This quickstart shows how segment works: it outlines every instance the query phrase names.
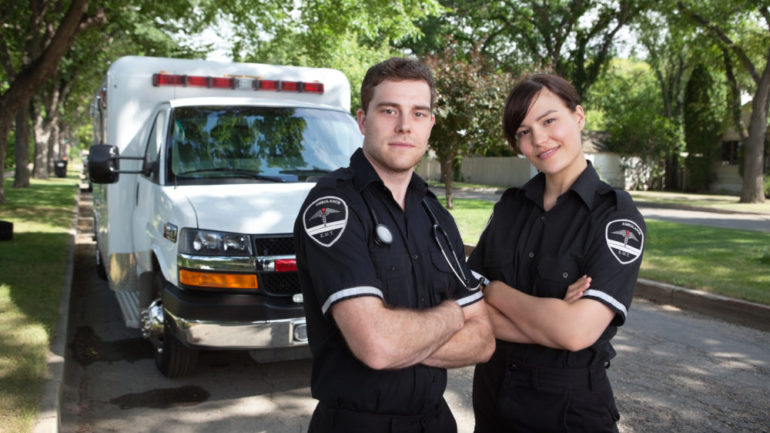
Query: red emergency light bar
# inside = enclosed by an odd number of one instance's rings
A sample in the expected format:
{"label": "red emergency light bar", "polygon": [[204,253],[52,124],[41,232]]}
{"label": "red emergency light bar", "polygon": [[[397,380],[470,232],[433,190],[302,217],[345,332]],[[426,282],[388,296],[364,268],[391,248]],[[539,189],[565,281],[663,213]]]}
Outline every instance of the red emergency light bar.
{"label": "red emergency light bar", "polygon": [[297,271],[296,259],[279,259],[275,261],[275,272],[292,272]]}
{"label": "red emergency light bar", "polygon": [[278,80],[242,79],[202,76],[155,73],[152,78],[152,82],[154,87],[167,86],[196,87],[209,88],[224,88],[235,89],[248,88],[249,82],[251,82],[251,88],[255,90],[278,91],[283,91],[305,93],[324,94],[324,84],[319,82],[285,81]]}

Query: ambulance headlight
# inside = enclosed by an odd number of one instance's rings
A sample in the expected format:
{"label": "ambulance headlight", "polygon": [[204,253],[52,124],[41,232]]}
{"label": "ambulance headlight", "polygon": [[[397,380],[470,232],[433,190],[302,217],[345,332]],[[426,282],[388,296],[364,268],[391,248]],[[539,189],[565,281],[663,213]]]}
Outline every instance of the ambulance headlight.
{"label": "ambulance headlight", "polygon": [[252,251],[250,237],[243,234],[194,229],[188,229],[186,228],[181,230],[180,237],[180,252],[189,254],[200,255],[221,255],[240,256],[251,255]]}

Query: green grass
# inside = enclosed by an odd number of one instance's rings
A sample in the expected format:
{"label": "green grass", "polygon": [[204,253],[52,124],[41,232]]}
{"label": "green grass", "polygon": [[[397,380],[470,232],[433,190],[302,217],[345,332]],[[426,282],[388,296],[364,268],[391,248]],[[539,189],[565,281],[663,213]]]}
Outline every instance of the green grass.
{"label": "green grass", "polygon": [[58,309],[61,290],[64,285],[72,215],[77,189],[76,173],[71,171],[66,178],[53,178],[49,180],[32,180],[29,189],[12,188],[10,179],[5,180],[5,193],[8,204],[0,206],[0,219],[14,223],[13,240],[0,242],[0,432],[28,432],[36,416],[46,373],[46,356],[54,328],[58,318]]}
{"label": "green grass", "polygon": [[[666,222],[648,219],[646,223],[648,230],[640,277],[760,303],[770,304],[770,234],[752,231],[735,230]],[[493,203],[481,200],[455,199],[455,209],[451,210],[466,244],[475,244],[486,224],[493,207]]]}

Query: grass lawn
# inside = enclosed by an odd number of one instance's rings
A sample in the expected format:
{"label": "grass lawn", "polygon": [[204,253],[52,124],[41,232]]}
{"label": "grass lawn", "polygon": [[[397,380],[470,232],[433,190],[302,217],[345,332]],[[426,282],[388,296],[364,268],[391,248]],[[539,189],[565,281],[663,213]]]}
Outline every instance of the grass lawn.
{"label": "grass lawn", "polygon": [[[770,233],[716,228],[659,221],[646,219],[648,231],[640,277],[765,304],[770,304]],[[455,209],[451,211],[457,222],[465,242],[474,245],[486,224],[493,207],[493,202],[455,198]]]}
{"label": "grass lawn", "polygon": [[12,188],[12,180],[6,178],[4,186],[8,204],[0,206],[0,219],[14,223],[13,240],[0,242],[0,432],[28,432],[37,414],[39,401],[46,377],[46,356],[54,328],[58,318],[58,309],[61,290],[64,285],[72,215],[77,189],[77,175],[70,170],[67,178],[52,178],[48,180],[31,180],[31,188],[25,189]]}

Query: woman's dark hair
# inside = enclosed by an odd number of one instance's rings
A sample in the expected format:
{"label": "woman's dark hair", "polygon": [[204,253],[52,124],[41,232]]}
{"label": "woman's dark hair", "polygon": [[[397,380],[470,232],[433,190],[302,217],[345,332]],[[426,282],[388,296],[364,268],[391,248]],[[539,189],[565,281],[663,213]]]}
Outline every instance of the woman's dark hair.
{"label": "woman's dark hair", "polygon": [[364,112],[368,111],[368,106],[372,99],[374,94],[374,88],[385,80],[401,81],[402,80],[420,80],[424,81],[429,85],[431,96],[430,106],[433,107],[435,96],[435,84],[430,69],[422,63],[413,59],[394,57],[376,64],[369,68],[361,84],[361,107]]}
{"label": "woman's dark hair", "polygon": [[560,98],[570,110],[574,112],[579,103],[579,95],[572,85],[566,80],[558,76],[549,74],[535,74],[529,76],[515,86],[507,97],[502,118],[502,122],[504,137],[513,148],[518,148],[516,136],[516,132],[527,113],[532,102],[542,89],[546,88]]}

